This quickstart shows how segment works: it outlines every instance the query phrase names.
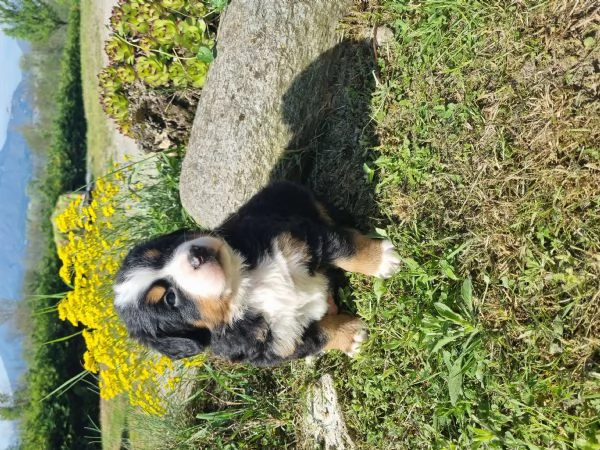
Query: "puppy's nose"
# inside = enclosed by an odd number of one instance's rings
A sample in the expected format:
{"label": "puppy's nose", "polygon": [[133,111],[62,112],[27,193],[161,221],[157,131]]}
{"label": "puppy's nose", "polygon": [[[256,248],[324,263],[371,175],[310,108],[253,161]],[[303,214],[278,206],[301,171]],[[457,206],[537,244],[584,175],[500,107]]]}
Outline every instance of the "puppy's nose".
{"label": "puppy's nose", "polygon": [[214,250],[210,248],[199,246],[192,246],[189,251],[188,258],[190,264],[194,269],[198,269],[202,265],[209,261],[216,259],[216,254]]}

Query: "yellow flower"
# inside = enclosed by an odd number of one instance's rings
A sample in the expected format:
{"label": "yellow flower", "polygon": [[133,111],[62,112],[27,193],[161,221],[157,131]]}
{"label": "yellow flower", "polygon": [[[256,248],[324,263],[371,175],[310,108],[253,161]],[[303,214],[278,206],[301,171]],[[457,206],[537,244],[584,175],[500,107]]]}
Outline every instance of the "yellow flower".
{"label": "yellow flower", "polygon": [[[125,208],[130,207],[124,199],[129,191],[129,186],[124,185],[132,169],[126,168],[118,171],[115,183],[101,178],[96,181],[92,202],[82,208],[80,199],[74,199],[61,214],[54,219],[56,227],[67,236],[59,245],[57,252],[63,264],[58,273],[62,280],[74,287],[58,305],[59,318],[86,327],[83,334],[87,349],[84,358],[84,368],[100,375],[100,393],[103,398],[110,398],[124,392],[128,393],[132,405],[138,406],[149,414],[161,414],[165,411],[161,399],[164,388],[173,389],[179,381],[174,374],[172,361],[162,356],[149,354],[127,338],[127,331],[116,315],[112,302],[112,283],[121,261],[125,255],[128,240]],[[204,358],[195,358],[184,363],[185,367],[202,365]],[[121,230],[122,236],[115,237],[115,230]],[[120,215],[122,222],[116,220]]]}

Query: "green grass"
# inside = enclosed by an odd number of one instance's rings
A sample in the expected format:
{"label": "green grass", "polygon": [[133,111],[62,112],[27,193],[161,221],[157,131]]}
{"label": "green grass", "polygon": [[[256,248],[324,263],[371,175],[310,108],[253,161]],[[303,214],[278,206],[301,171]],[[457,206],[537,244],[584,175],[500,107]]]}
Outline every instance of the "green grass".
{"label": "green grass", "polygon": [[[186,372],[183,383],[191,382],[193,387],[188,396],[176,392],[170,403],[169,411],[162,417],[151,417],[132,410],[128,417],[130,428],[131,439],[125,442],[127,448],[132,450],[153,449],[191,450],[201,448],[221,449],[290,448],[293,444],[292,416],[282,412],[283,400],[292,401],[292,398],[287,396],[288,386],[275,378],[267,371],[232,365],[221,361],[210,361],[195,373]],[[279,392],[279,398],[273,398],[273,392]]]}
{"label": "green grass", "polygon": [[[598,35],[598,23],[589,23],[574,33],[567,31],[591,10],[591,2],[571,10],[558,1],[534,1],[508,6],[504,3],[426,1],[422,2],[384,2],[371,19],[392,27],[398,40],[380,56],[381,83],[373,98],[373,114],[380,143],[373,153],[374,186],[388,234],[398,246],[405,262],[402,273],[385,283],[351,277],[356,309],[369,324],[371,338],[352,367],[336,366],[339,388],[345,395],[346,418],[358,437],[359,446],[366,448],[385,443],[385,448],[477,447],[497,448],[597,448],[599,434],[598,309],[599,191],[598,155],[599,106],[590,89],[599,79],[590,65],[599,52],[597,40],[584,45],[584,38]],[[549,22],[556,25],[549,33],[541,32]]]}
{"label": "green grass", "polygon": [[99,11],[101,9],[97,1],[90,1],[81,2],[81,50],[82,82],[84,99],[85,115],[88,126],[87,131],[87,142],[88,164],[94,176],[101,176],[106,172],[111,162],[111,155],[110,150],[113,146],[112,133],[109,124],[109,120],[105,114],[100,103],[99,96],[98,75],[103,68],[102,47],[99,43],[103,39],[101,29],[105,25]]}
{"label": "green grass", "polygon": [[[226,366],[209,367],[198,375],[196,396],[161,420],[140,420],[136,428],[155,445],[159,436],[164,448],[261,448],[312,447],[311,443],[296,441],[306,388],[324,372],[333,372],[350,433],[360,449],[445,448],[600,448],[599,288],[600,220],[600,103],[597,98],[600,25],[592,16],[596,3],[537,0],[510,3],[457,0],[385,1],[353,17],[351,27],[368,30],[383,24],[395,32],[393,41],[379,47],[375,87],[355,78],[335,94],[360,110],[361,99],[368,98],[368,117],[362,119],[360,139],[339,148],[351,149],[364,178],[349,170],[345,178],[330,179],[316,171],[332,154],[317,147],[313,172],[304,178],[333,199],[344,198],[346,186],[352,185],[352,198],[376,199],[375,207],[357,219],[388,235],[396,243],[405,263],[399,274],[384,282],[353,274],[343,294],[345,308],[356,311],[369,325],[370,337],[354,361],[333,353],[320,358],[312,368],[299,361],[270,371]],[[338,107],[325,121],[324,132],[336,137],[335,111],[347,112]]]}
{"label": "green grass", "polygon": [[121,395],[117,397],[109,400],[100,400],[100,429],[99,431],[101,440],[102,450],[120,450],[122,447],[122,441],[123,433],[126,428],[126,423],[128,411],[129,403],[128,399],[126,395]]}

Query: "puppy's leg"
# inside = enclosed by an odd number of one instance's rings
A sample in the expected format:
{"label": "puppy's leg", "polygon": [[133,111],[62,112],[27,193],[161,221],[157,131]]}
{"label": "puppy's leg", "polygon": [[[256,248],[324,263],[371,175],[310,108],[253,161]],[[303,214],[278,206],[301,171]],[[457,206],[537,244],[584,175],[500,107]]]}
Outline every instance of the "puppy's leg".
{"label": "puppy's leg", "polygon": [[335,301],[333,294],[330,292],[328,295],[328,306],[327,315],[334,315],[338,314],[339,309]]}
{"label": "puppy's leg", "polygon": [[[337,314],[335,315],[326,315],[321,320],[313,322],[305,331],[301,341],[298,344],[293,355],[285,359],[296,359],[314,356],[325,350],[330,350],[335,349],[340,350],[350,356],[354,356],[358,351],[361,344],[366,338],[365,324],[357,317],[345,314]],[[270,366],[277,363],[279,362],[271,362]]]}
{"label": "puppy's leg", "polygon": [[358,351],[360,346],[367,336],[363,322],[356,317],[344,314],[330,315],[326,316],[318,323],[319,327],[325,338],[326,342],[323,348],[325,350],[337,349],[342,351],[352,358]]}
{"label": "puppy's leg", "polygon": [[394,274],[399,270],[400,258],[391,241],[387,239],[384,240],[372,239],[355,230],[351,229],[336,233],[330,241],[333,243],[330,258],[332,264],[347,271],[356,272],[381,278],[388,278]]}

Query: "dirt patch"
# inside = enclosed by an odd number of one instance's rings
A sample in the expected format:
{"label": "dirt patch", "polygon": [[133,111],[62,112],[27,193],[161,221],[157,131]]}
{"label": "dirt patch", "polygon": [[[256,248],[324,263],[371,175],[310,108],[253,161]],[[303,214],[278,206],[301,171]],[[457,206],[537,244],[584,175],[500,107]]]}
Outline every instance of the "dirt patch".
{"label": "dirt patch", "polygon": [[138,82],[131,86],[127,94],[129,101],[129,108],[132,119],[131,133],[144,151],[149,152],[156,151],[187,144],[190,134],[200,93],[200,90],[187,90],[170,94],[158,93],[147,88],[142,83]]}

